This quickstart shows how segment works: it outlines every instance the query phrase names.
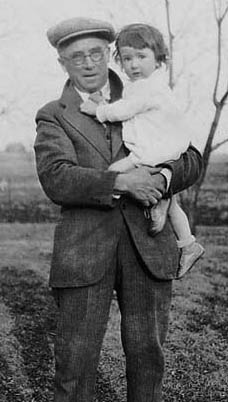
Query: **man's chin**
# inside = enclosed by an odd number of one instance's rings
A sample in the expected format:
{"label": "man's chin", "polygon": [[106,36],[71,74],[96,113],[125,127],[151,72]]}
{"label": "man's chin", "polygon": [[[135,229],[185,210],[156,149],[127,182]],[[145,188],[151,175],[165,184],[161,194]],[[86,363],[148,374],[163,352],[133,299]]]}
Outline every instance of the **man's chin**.
{"label": "man's chin", "polygon": [[97,90],[101,87],[100,82],[97,81],[96,77],[87,77],[85,80],[85,82],[84,89],[89,92],[93,92]]}
{"label": "man's chin", "polygon": [[75,85],[78,90],[84,92],[89,92],[89,93],[97,91],[102,88],[105,84],[106,83],[102,81],[104,80],[99,80],[97,75],[90,75],[92,76],[87,76],[83,77],[83,81],[79,82],[75,82]]}

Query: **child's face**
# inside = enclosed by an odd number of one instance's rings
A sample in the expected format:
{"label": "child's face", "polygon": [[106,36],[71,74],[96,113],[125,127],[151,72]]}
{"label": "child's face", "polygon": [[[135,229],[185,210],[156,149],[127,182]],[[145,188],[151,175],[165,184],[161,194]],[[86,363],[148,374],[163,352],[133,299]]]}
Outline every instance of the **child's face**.
{"label": "child's face", "polygon": [[119,49],[121,64],[123,69],[130,79],[130,80],[135,81],[139,79],[146,78],[150,76],[155,69],[157,64],[154,53],[150,48],[139,49],[127,46],[124,46]]}

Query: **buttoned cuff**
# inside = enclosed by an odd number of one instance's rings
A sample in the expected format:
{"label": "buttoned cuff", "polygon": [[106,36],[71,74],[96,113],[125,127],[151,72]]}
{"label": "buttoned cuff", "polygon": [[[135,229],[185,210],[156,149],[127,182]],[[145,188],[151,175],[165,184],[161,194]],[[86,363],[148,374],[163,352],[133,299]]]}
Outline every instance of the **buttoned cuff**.
{"label": "buttoned cuff", "polygon": [[121,195],[119,194],[112,194],[112,198],[117,200],[120,199]]}
{"label": "buttoned cuff", "polygon": [[170,183],[171,182],[172,174],[171,170],[167,168],[164,168],[158,173],[162,174],[166,181],[166,193],[169,189]]}

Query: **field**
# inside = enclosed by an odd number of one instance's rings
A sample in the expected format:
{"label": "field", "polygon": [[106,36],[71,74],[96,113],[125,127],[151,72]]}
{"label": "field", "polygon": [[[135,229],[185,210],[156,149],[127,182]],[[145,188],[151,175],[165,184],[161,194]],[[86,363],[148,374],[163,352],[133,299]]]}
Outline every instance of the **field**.
{"label": "field", "polygon": [[[51,222],[55,221],[59,211],[59,208],[51,203],[44,194],[38,181],[35,168],[34,157],[32,153],[19,154],[15,153],[0,152],[0,222]],[[199,197],[197,225],[228,225],[228,159],[227,155],[218,155],[212,159],[209,167],[207,176]]]}
{"label": "field", "polygon": [[[56,322],[56,309],[48,287],[48,275],[52,244],[54,223],[59,209],[54,208],[44,196],[36,179],[33,159],[30,154],[25,156],[1,154],[0,159],[0,202],[1,206],[0,229],[0,402],[53,402],[53,376],[54,372],[53,353],[53,344]],[[220,158],[211,164],[209,174],[203,189],[200,204],[205,212],[204,219],[208,219],[207,226],[198,221],[197,236],[206,249],[205,257],[184,279],[174,282],[169,335],[165,345],[166,365],[166,373],[164,383],[164,402],[228,402],[228,353],[227,280],[228,276],[227,263],[228,251],[226,217],[228,213],[228,165],[225,159]],[[107,332],[104,340],[98,374],[96,390],[96,402],[126,402],[125,362],[119,334],[120,318],[116,301],[114,296]],[[212,211],[217,211],[213,219],[209,219],[212,215]]]}
{"label": "field", "polygon": [[27,153],[23,154],[0,152],[0,221],[7,222],[12,222],[16,221],[23,222],[37,222],[54,221],[58,213],[58,207],[54,206],[47,198],[41,188],[36,173],[34,157],[33,153]]}
{"label": "field", "polygon": [[[47,282],[53,231],[53,224],[2,224],[0,233],[1,273],[0,300],[0,398],[1,402],[52,402],[53,374],[53,340],[55,332],[55,322],[56,312],[54,304],[47,287]],[[227,281],[228,273],[227,269],[228,247],[227,243],[228,229],[219,227],[200,227],[198,236],[206,249],[206,256],[190,274],[180,281],[175,281],[169,334],[165,349],[167,363],[164,387],[164,402],[226,402],[228,395],[228,356],[227,339],[228,327],[227,306]],[[110,319],[102,351],[97,386],[97,402],[125,402],[126,386],[124,372],[124,358],[120,343],[119,329],[120,319],[115,299],[114,298],[110,315]]]}

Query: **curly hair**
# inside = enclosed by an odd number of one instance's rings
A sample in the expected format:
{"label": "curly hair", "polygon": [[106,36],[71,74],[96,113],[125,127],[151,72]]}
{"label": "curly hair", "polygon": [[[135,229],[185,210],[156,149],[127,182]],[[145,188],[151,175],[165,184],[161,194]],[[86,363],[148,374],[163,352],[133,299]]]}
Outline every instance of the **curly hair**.
{"label": "curly hair", "polygon": [[114,55],[116,62],[121,61],[120,48],[126,46],[132,47],[138,49],[150,48],[154,53],[155,59],[159,65],[162,63],[168,63],[168,49],[165,43],[162,35],[159,30],[147,24],[139,23],[133,23],[135,24],[130,24],[122,28],[116,38]]}

